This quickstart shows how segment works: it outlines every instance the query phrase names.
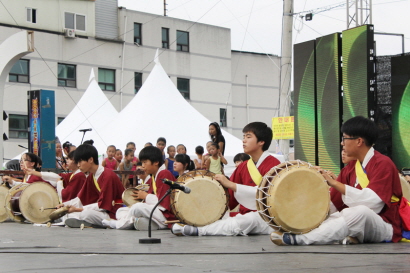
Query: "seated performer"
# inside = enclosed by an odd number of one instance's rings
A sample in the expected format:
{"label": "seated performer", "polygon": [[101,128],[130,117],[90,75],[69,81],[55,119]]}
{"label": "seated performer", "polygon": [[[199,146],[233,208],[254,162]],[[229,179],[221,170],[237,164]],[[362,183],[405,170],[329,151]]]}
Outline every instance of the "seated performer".
{"label": "seated performer", "polygon": [[78,194],[82,188],[86,180],[86,176],[78,167],[74,160],[74,155],[75,151],[71,151],[67,157],[67,166],[71,173],[60,173],[60,175],[63,180],[59,180],[57,183],[57,191],[60,198],[63,203],[70,200],[76,198]]}
{"label": "seated performer", "polygon": [[216,175],[215,179],[219,181],[225,187],[229,189],[230,197],[229,208],[234,208],[240,203],[239,214],[229,218],[217,221],[209,225],[200,228],[175,223],[172,227],[172,233],[176,235],[194,236],[203,235],[236,235],[259,234],[268,234],[273,231],[260,216],[257,211],[251,211],[256,209],[255,201],[256,191],[256,186],[260,184],[264,175],[272,168],[280,163],[279,160],[272,156],[267,152],[272,140],[272,130],[265,123],[259,122],[254,122],[245,126],[243,130],[243,148],[245,153],[251,156],[251,159],[241,163],[231,176],[229,181],[224,175]]}
{"label": "seated performer", "polygon": [[98,153],[95,147],[84,143],[77,148],[74,155],[74,159],[83,173],[88,173],[87,178],[77,197],[58,206],[69,206],[69,212],[68,219],[64,222],[68,227],[78,228],[82,225],[92,227],[101,227],[101,220],[106,219],[115,218],[115,213],[122,204],[122,195],[124,188],[118,177],[114,172],[99,165],[98,158]]}
{"label": "seated performer", "polygon": [[271,241],[278,245],[295,245],[328,244],[343,241],[354,243],[377,243],[385,241],[398,242],[401,238],[401,223],[399,213],[399,202],[402,195],[401,186],[395,165],[388,157],[381,154],[372,147],[378,136],[377,126],[370,120],[359,116],[346,121],[341,128],[343,135],[341,144],[347,156],[357,159],[350,162],[343,170],[336,181],[323,170],[318,168],[325,180],[331,188],[331,199],[334,206],[337,210],[317,228],[305,234],[297,235],[276,231],[271,234]]}
{"label": "seated performer", "polygon": [[22,183],[44,182],[46,182],[40,177],[35,175],[31,175],[31,171],[35,170],[36,171],[40,171],[41,169],[41,165],[40,163],[41,159],[36,155],[32,153],[26,153],[24,154],[23,154],[20,160],[20,167],[25,173],[24,177],[22,182],[12,177],[8,176],[3,176],[3,181],[7,183],[12,187]]}
{"label": "seated performer", "polygon": [[[175,182],[175,178],[170,171],[168,171],[163,163],[164,162],[161,150],[153,146],[147,146],[140,151],[139,158],[142,163],[142,167],[146,174],[151,175],[150,186],[148,192],[142,191],[134,191],[134,198],[144,200],[144,202],[136,203],[129,208],[125,207],[118,210],[116,216],[119,221],[109,220],[102,221],[103,225],[108,227],[120,229],[128,229],[147,230],[148,228],[150,214],[155,205],[165,194],[169,187],[169,186],[163,183],[162,179],[167,179]],[[155,210],[153,215],[152,230],[168,228],[164,222],[168,220],[176,220],[170,206],[170,196],[167,196]]]}

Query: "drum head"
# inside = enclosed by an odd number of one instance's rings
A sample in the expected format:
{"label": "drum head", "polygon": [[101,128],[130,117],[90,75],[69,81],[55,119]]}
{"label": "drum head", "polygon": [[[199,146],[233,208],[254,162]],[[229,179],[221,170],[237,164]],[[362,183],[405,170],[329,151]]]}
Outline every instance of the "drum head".
{"label": "drum head", "polygon": [[56,191],[52,186],[47,183],[41,182],[36,182],[29,185],[22,193],[20,197],[19,204],[20,210],[24,217],[29,221],[33,223],[44,223],[49,221],[49,216],[54,211],[50,210],[43,210],[43,208],[48,208],[55,207],[59,204],[59,200],[58,195]]}
{"label": "drum head", "polygon": [[213,179],[213,175],[203,170],[197,170],[185,174],[178,179],[178,181],[191,189],[190,193],[186,194],[178,190],[174,190],[171,196],[171,207],[176,217],[182,222],[189,225],[200,227],[210,224],[222,218],[226,211],[228,206],[229,196],[226,189],[217,181]]}
{"label": "drum head", "polygon": [[5,206],[6,202],[6,197],[9,191],[9,190],[6,185],[1,185],[0,188],[0,222],[3,222],[10,218],[9,217]]}
{"label": "drum head", "polygon": [[329,211],[330,201],[329,188],[323,177],[309,164],[304,162],[300,162],[296,164],[292,163],[281,169],[277,175],[273,169],[265,176],[267,181],[270,181],[267,186],[266,205],[268,214],[275,224],[285,231],[297,234],[305,233],[319,226],[326,218]]}
{"label": "drum head", "polygon": [[410,184],[403,175],[399,174],[400,178],[401,185],[402,189],[403,196],[408,200],[410,200]]}
{"label": "drum head", "polygon": [[133,191],[137,189],[135,188],[128,188],[123,192],[122,197],[123,202],[127,207],[131,207],[134,204],[140,202],[142,202],[142,200],[135,200],[133,196],[130,194],[133,194]]}
{"label": "drum head", "polygon": [[25,219],[21,213],[17,215],[14,214],[11,207],[11,198],[17,193],[27,188],[30,184],[25,183],[21,183],[21,184],[15,186],[10,189],[6,197],[5,204],[6,209],[9,219],[11,219],[15,221],[16,222],[23,222],[26,220]]}

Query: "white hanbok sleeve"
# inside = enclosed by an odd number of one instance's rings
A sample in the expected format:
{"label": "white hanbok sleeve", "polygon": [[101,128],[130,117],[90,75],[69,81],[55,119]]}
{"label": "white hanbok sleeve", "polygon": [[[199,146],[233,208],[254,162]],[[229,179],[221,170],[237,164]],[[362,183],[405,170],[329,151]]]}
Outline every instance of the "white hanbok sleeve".
{"label": "white hanbok sleeve", "polygon": [[58,186],[57,185],[57,183],[61,178],[58,174],[50,172],[41,172],[42,179],[48,182],[54,187]]}
{"label": "white hanbok sleeve", "polygon": [[346,185],[345,190],[345,194],[341,196],[343,201],[348,207],[352,207],[362,205],[366,206],[372,210],[376,213],[379,213],[383,208],[385,204],[377,194],[372,190],[368,188],[362,189],[362,190]]}
{"label": "white hanbok sleeve", "polygon": [[81,201],[79,197],[77,197],[75,198],[70,200],[63,203],[65,207],[66,206],[73,206],[78,208],[82,208],[83,206]]}
{"label": "white hanbok sleeve", "polygon": [[235,193],[234,191],[234,195],[239,204],[251,210],[256,210],[256,199],[257,187],[255,186],[250,186],[239,184],[237,184],[237,188]]}
{"label": "white hanbok sleeve", "polygon": [[149,205],[154,205],[158,203],[158,197],[154,194],[148,194],[145,199],[145,203]]}

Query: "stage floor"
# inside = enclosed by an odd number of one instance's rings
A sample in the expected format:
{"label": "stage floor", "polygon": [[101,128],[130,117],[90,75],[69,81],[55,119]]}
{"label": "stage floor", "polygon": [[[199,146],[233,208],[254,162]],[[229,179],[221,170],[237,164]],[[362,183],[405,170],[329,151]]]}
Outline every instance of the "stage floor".
{"label": "stage floor", "polygon": [[83,230],[61,227],[36,227],[30,224],[6,222],[0,224],[0,272],[139,272],[304,272],[341,272],[342,270],[352,272],[410,272],[410,243],[314,246],[292,246],[280,247],[272,244],[268,235],[227,237],[218,236],[198,237],[176,237],[169,230],[153,231],[152,237],[161,239],[163,243],[154,245],[139,244],[139,238],[147,238],[147,232],[87,228]]}

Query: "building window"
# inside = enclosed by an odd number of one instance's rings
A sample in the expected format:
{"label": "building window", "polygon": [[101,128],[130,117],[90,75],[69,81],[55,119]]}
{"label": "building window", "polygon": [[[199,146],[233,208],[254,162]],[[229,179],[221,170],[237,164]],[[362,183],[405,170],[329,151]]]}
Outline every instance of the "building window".
{"label": "building window", "polygon": [[227,127],[226,109],[224,108],[220,108],[220,127]]}
{"label": "building window", "polygon": [[162,48],[169,49],[169,29],[167,28],[162,28]]}
{"label": "building window", "polygon": [[65,12],[65,28],[78,30],[81,31],[86,31],[86,19],[85,15],[81,15],[73,13]]}
{"label": "building window", "polygon": [[105,91],[115,91],[115,70],[99,68],[98,71],[98,82],[101,89]]}
{"label": "building window", "polygon": [[66,117],[57,117],[57,125],[61,123],[65,118]]}
{"label": "building window", "polygon": [[71,87],[76,87],[76,67],[75,65],[63,64],[58,64],[58,86]]}
{"label": "building window", "polygon": [[139,23],[134,23],[134,43],[139,44],[137,45],[142,45],[142,25]]}
{"label": "building window", "polygon": [[26,115],[20,115],[10,114],[9,117],[9,137],[11,138],[28,139],[28,116]]}
{"label": "building window", "polygon": [[135,76],[134,81],[135,85],[134,90],[135,95],[139,91],[142,85],[142,73],[135,72]]}
{"label": "building window", "polygon": [[27,16],[27,22],[34,23],[36,23],[36,9],[28,8],[26,8]]}
{"label": "building window", "polygon": [[180,31],[177,30],[177,51],[189,52],[189,34],[188,32]]}
{"label": "building window", "polygon": [[16,82],[25,83],[29,83],[29,60],[25,60],[21,59],[16,62],[10,71],[9,76],[9,82]]}
{"label": "building window", "polygon": [[188,79],[181,78],[177,78],[177,88],[185,99],[190,99],[190,80]]}

